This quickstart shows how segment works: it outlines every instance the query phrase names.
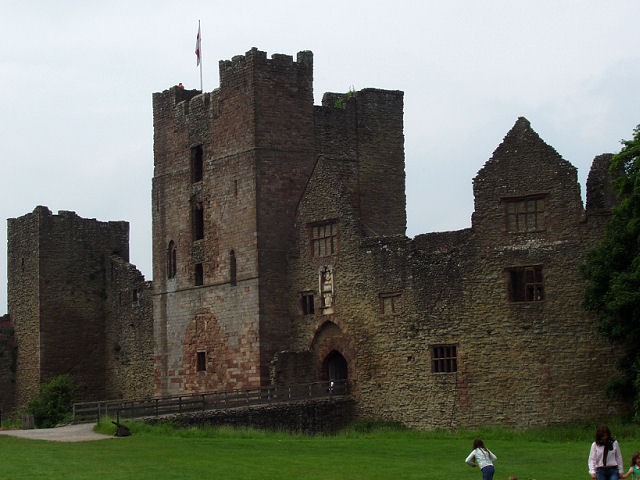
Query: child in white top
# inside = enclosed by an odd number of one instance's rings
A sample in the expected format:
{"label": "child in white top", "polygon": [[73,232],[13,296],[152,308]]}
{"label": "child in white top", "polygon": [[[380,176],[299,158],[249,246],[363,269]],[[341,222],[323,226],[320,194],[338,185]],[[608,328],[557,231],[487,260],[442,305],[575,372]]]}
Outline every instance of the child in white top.
{"label": "child in white top", "polygon": [[475,439],[473,443],[473,450],[465,460],[466,463],[473,467],[477,466],[481,469],[483,476],[483,480],[492,480],[495,472],[493,462],[497,460],[497,457],[489,450],[485,446],[481,439]]}

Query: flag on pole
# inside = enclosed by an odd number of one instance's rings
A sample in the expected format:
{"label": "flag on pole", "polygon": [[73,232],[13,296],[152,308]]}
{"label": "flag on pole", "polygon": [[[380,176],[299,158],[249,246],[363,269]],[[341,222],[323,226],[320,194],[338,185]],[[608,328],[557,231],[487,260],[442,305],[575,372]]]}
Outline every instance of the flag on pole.
{"label": "flag on pole", "polygon": [[196,43],[195,49],[195,53],[197,57],[197,66],[200,65],[201,59],[201,41],[200,26],[200,22],[199,24]]}

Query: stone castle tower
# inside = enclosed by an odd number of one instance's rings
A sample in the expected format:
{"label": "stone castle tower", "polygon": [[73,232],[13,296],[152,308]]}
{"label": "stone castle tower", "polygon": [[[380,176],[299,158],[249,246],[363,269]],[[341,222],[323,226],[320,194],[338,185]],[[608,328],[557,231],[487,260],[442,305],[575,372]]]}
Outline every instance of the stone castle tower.
{"label": "stone castle tower", "polygon": [[[20,405],[54,374],[71,372],[86,385],[84,400],[209,392],[321,381],[348,380],[356,416],[397,421],[419,428],[471,426],[496,423],[521,426],[565,422],[620,413],[630,405],[605,396],[607,376],[593,374],[593,370],[614,372],[617,350],[598,336],[593,313],[583,311],[584,281],[578,270],[587,250],[600,239],[615,198],[611,189],[608,155],[596,156],[587,183],[587,203],[583,208],[576,169],[540,137],[525,118],[519,118],[473,181],[475,207],[469,229],[405,237],[403,92],[374,89],[324,95],[321,106],[313,106],[312,53],[300,52],[296,58],[254,50],[220,63],[220,88],[212,92],[189,91],[176,87],[154,94],[153,287],[128,262],[128,225],[124,222],[101,222],[39,207],[32,213],[9,221],[9,311],[18,345],[16,388]],[[3,353],[0,371],[12,371]],[[0,391],[0,408],[9,396]]]}
{"label": "stone castle tower", "polygon": [[[8,312],[14,326],[18,349],[15,383],[15,406],[23,406],[37,394],[41,385],[62,374],[71,373],[80,390],[80,398],[88,400],[119,398],[152,394],[150,377],[152,370],[150,287],[136,268],[129,263],[129,224],[125,222],[102,222],[77,216],[74,212],[62,211],[55,215],[46,207],[39,206],[31,213],[8,221]],[[11,398],[6,398],[7,404],[13,403]]]}
{"label": "stone castle tower", "polygon": [[[276,54],[267,60],[265,52],[255,49],[220,64],[220,88],[208,94],[174,88],[153,95],[155,166],[153,184],[153,255],[156,392],[163,394],[210,389],[222,390],[260,386],[269,382],[269,365],[275,353],[289,348],[291,332],[288,305],[287,257],[294,239],[295,210],[320,155],[340,156],[341,169],[349,179],[348,192],[359,211],[362,231],[378,234],[404,233],[406,220],[404,200],[404,166],[402,120],[402,93],[373,90],[359,92],[351,101],[354,107],[340,111],[313,106],[313,53],[300,51],[295,62],[290,56]],[[370,187],[384,183],[389,186],[386,193]],[[327,202],[337,193],[327,191]],[[334,101],[338,96],[327,95],[327,101]]]}

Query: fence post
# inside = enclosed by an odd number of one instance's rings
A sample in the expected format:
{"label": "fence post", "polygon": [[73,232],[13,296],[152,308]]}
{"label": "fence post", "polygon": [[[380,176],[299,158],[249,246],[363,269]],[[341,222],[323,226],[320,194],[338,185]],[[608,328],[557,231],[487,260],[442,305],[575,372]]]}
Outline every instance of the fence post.
{"label": "fence post", "polygon": [[155,401],[155,408],[156,416],[157,418],[159,414],[158,405],[158,400],[160,399],[156,398]]}
{"label": "fence post", "polygon": [[182,413],[182,398],[180,395],[178,399],[179,401],[179,413]]}

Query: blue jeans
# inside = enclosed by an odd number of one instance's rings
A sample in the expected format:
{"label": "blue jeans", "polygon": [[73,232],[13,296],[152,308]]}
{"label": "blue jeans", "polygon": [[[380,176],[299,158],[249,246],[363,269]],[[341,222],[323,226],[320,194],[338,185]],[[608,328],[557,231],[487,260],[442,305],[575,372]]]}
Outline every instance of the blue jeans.
{"label": "blue jeans", "polygon": [[602,467],[600,468],[596,468],[596,480],[618,480],[619,476],[618,467]]}
{"label": "blue jeans", "polygon": [[[483,477],[482,476],[483,480],[493,480],[494,472],[495,470],[493,465],[489,465],[481,469]],[[616,479],[617,480],[617,476]]]}

